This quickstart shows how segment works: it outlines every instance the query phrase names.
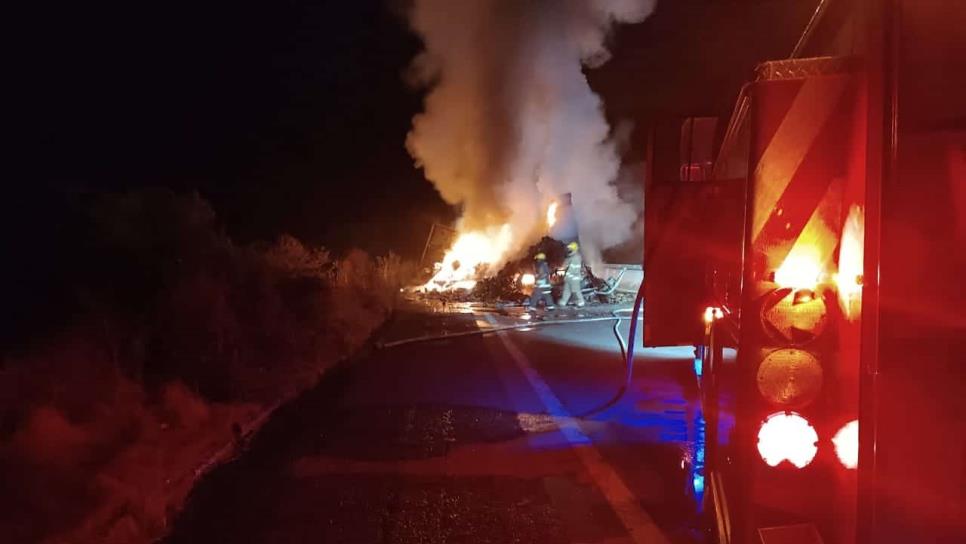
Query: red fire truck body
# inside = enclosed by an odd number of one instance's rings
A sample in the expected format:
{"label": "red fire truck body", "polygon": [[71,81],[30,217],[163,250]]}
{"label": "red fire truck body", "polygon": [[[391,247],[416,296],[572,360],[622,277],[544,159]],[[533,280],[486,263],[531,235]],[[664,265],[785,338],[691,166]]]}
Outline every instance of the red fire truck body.
{"label": "red fire truck body", "polygon": [[[692,118],[680,124],[680,140],[668,146],[657,129],[652,133],[645,190],[645,345],[694,344],[699,347],[703,406],[708,424],[705,476],[710,530],[720,542],[964,542],[966,471],[963,352],[966,345],[966,38],[966,6],[932,0],[822,1],[790,58],[760,64],[755,79],[742,89],[729,124],[718,131],[712,118]],[[734,359],[724,357],[724,347],[737,349]]]}

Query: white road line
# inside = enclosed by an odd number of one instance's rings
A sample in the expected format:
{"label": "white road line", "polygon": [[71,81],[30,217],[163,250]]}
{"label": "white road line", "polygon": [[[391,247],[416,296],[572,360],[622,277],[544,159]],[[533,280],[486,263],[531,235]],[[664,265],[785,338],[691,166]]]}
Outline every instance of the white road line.
{"label": "white road line", "polygon": [[[566,440],[570,443],[589,474],[626,529],[633,542],[641,544],[665,544],[669,542],[650,516],[640,506],[639,502],[615,470],[605,461],[588,436],[580,427],[579,421],[571,415],[505,331],[496,334],[545,407]],[[495,324],[490,316],[485,317],[490,323]]]}
{"label": "white road line", "polygon": [[487,313],[484,319],[476,318],[475,323],[479,329],[483,330],[484,329],[489,329],[493,327],[495,323]]}

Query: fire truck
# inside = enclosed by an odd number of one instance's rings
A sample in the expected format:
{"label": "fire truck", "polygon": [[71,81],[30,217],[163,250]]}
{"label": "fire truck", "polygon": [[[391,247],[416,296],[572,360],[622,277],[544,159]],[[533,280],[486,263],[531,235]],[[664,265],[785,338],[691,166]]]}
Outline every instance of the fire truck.
{"label": "fire truck", "polygon": [[822,0],[789,57],[762,62],[737,97],[731,118],[699,117],[656,124],[650,135],[645,185],[644,346],[695,345],[703,409],[707,423],[703,481],[708,531],[721,543],[966,542],[964,499],[966,487],[966,378],[966,2],[931,0]]}

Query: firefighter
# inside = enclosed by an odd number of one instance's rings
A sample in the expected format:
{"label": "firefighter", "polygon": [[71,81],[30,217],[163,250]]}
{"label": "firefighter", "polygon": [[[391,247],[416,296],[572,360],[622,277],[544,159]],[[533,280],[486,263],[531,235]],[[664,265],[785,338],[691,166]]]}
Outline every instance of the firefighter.
{"label": "firefighter", "polygon": [[568,254],[563,264],[563,269],[565,274],[563,291],[561,299],[558,304],[565,307],[570,301],[571,295],[575,298],[577,307],[583,307],[585,304],[581,289],[583,270],[583,265],[578,244],[575,240],[567,245]]}
{"label": "firefighter", "polygon": [[534,255],[534,268],[535,282],[531,298],[531,306],[534,308],[538,307],[540,301],[543,301],[547,310],[551,310],[555,309],[551,292],[550,269],[546,261],[546,254],[541,252]]}

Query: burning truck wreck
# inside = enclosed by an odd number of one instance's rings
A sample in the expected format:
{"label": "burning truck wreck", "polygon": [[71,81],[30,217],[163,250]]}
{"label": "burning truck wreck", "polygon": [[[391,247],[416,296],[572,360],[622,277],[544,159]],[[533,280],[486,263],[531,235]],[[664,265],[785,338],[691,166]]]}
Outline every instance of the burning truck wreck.
{"label": "burning truck wreck", "polygon": [[[545,233],[539,240],[521,252],[519,257],[496,262],[509,235],[509,229],[506,225],[489,238],[475,233],[458,235],[451,229],[437,225],[432,226],[423,255],[423,260],[438,258],[423,270],[432,277],[412,291],[422,297],[442,301],[511,304],[537,308],[541,285],[552,301],[560,301],[563,296],[567,272],[565,264],[570,253],[579,253],[579,233],[570,194],[565,194],[550,202],[545,211]],[[587,262],[580,262],[580,292],[585,303],[617,303],[631,300],[637,286],[628,272],[634,265],[601,265],[602,275],[598,277]],[[538,269],[541,260],[548,265],[542,282]],[[553,310],[555,304],[548,301],[540,307]]]}
{"label": "burning truck wreck", "polygon": [[[532,292],[533,256],[544,252],[550,267],[562,265],[565,245],[578,242],[585,284],[579,289],[591,300],[615,295],[622,280],[617,270],[605,265],[604,251],[629,242],[639,230],[643,207],[619,189],[622,180],[638,186],[628,193],[640,194],[639,186],[622,163],[623,144],[629,139],[629,130],[612,130],[601,97],[592,90],[587,73],[609,60],[608,38],[616,25],[643,21],[654,8],[653,0],[610,2],[505,2],[496,10],[491,3],[429,0],[414,3],[408,21],[425,48],[413,61],[407,74],[409,82],[425,93],[423,112],[415,115],[405,143],[409,153],[444,201],[460,211],[457,226],[433,226],[421,260],[428,269],[424,283],[413,291],[427,297],[474,301],[524,302]],[[552,273],[553,296],[560,296],[561,273]],[[452,21],[466,21],[473,29],[452,25]],[[615,262],[638,262],[639,251],[633,259]],[[576,271],[570,271],[570,281],[575,281]]]}

